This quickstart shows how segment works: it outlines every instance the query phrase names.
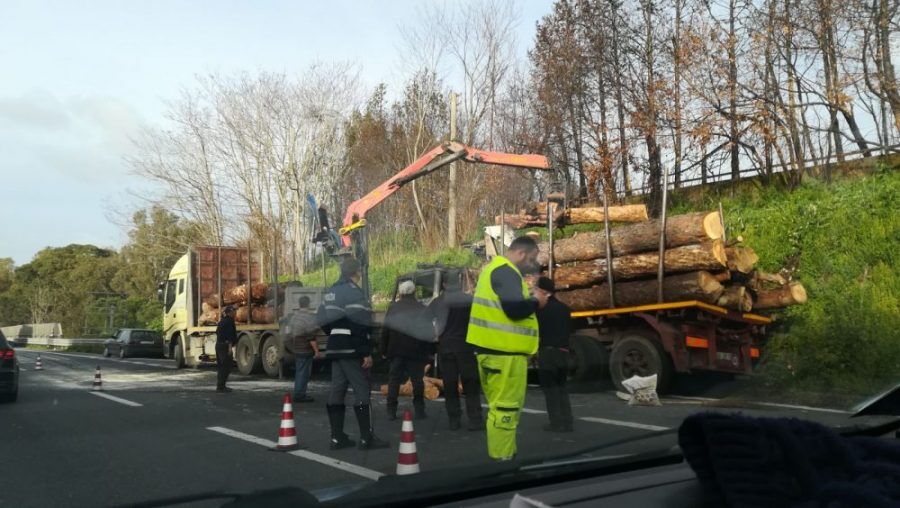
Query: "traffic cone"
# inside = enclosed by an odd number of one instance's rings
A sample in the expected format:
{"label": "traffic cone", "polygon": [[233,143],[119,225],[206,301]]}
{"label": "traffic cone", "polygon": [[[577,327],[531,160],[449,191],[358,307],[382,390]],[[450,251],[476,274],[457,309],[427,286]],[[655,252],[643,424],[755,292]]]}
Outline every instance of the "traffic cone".
{"label": "traffic cone", "polygon": [[283,409],[279,432],[278,441],[274,450],[279,451],[287,451],[299,449],[298,439],[296,433],[291,398],[291,394],[285,394],[283,402]]}
{"label": "traffic cone", "polygon": [[42,363],[42,361],[40,355],[38,354],[35,363],[34,371],[35,370],[37,371],[44,370]]}
{"label": "traffic cone", "polygon": [[92,389],[94,391],[98,391],[102,390],[102,386],[101,373],[100,366],[97,366],[93,382]]}
{"label": "traffic cone", "polygon": [[419,473],[420,471],[415,440],[412,413],[408,410],[404,410],[399,448],[398,461],[396,471],[396,475],[406,475]]}

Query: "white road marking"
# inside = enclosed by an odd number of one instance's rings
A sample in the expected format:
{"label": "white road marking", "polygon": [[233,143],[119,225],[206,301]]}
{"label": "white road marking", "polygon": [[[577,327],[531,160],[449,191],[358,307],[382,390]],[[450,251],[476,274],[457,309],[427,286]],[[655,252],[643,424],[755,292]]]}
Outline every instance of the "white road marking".
{"label": "white road marking", "polygon": [[[366,468],[305,450],[294,450],[286,453],[313,461],[373,480],[377,480],[385,475],[377,471]],[[216,432],[262,446],[269,448],[274,448],[277,444],[275,442],[223,427],[207,427],[207,429]]]}
{"label": "white road marking", "polygon": [[597,423],[619,426],[634,428],[645,430],[654,431],[668,430],[669,427],[658,426],[625,421],[608,419],[595,417],[580,417],[579,420]]}
{"label": "white road marking", "polygon": [[[797,405],[769,402],[747,400],[747,403],[751,405],[789,409],[830,413],[837,414],[851,414],[851,411],[801,405]],[[723,402],[727,403],[729,399],[723,399],[700,397],[671,395],[667,398],[690,401],[707,402]]]}
{"label": "white road marking", "polygon": [[125,399],[110,395],[109,394],[97,391],[92,391],[88,393],[122,404],[133,407],[141,407],[142,404]]}

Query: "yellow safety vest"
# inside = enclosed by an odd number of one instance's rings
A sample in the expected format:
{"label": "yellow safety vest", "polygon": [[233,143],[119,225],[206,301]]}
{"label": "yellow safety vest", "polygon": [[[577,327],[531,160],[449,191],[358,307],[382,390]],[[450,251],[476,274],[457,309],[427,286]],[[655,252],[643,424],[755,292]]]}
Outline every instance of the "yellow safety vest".
{"label": "yellow safety vest", "polygon": [[[512,320],[503,311],[499,297],[493,289],[491,283],[491,275],[494,270],[502,266],[511,267],[521,278],[521,274],[515,265],[502,256],[496,256],[481,273],[476,286],[467,333],[467,343],[488,349],[510,353],[534,354],[538,350],[539,338],[539,330],[536,316],[532,314],[522,320]],[[529,288],[522,278],[522,290],[523,298],[529,298]]]}

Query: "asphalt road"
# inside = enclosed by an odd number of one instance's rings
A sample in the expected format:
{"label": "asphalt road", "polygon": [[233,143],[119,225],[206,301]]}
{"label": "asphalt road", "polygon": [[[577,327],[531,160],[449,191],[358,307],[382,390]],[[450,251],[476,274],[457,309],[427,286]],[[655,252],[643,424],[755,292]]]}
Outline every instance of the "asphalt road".
{"label": "asphalt road", "polygon": [[[232,394],[216,394],[214,369],[176,370],[168,359],[108,359],[91,354],[40,352],[45,370],[33,371],[37,351],[18,349],[22,368],[19,402],[0,405],[0,506],[110,506],[210,491],[248,491],[292,485],[311,490],[368,482],[395,471],[400,423],[384,419],[384,397],[372,393],[377,408],[376,433],[391,442],[391,449],[366,452],[353,449],[332,452],[328,448],[329,429],[324,407],[327,378],[315,376],[310,389],[317,402],[293,405],[302,452],[282,453],[267,450],[278,437],[283,394],[291,390],[291,381],[231,375]],[[658,407],[632,407],[619,400],[611,390],[584,390],[571,394],[577,430],[570,434],[549,434],[540,429],[548,421],[540,389],[530,385],[519,434],[520,458],[526,459],[578,450],[584,447],[660,429],[677,427],[684,417],[701,410],[736,411],[727,400],[669,397]],[[487,462],[484,432],[449,431],[442,401],[428,401],[429,419],[415,422],[416,442],[422,470]],[[850,425],[847,412],[832,409],[777,406],[758,400],[751,409],[740,408],[746,414],[807,418],[833,425]],[[102,369],[103,397],[90,389],[97,365]],[[356,421],[348,407],[346,430],[353,436],[358,436]],[[647,449],[663,445],[649,442],[629,446]],[[613,448],[602,453],[622,453]]]}

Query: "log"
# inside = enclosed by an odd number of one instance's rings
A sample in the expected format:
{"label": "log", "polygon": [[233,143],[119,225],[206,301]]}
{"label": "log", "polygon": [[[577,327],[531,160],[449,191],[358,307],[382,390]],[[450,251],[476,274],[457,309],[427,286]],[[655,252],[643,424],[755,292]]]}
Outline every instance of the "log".
{"label": "log", "polygon": [[728,270],[712,274],[715,279],[719,282],[722,283],[727,282],[731,280],[731,274]]}
{"label": "log", "polygon": [[726,286],[722,294],[717,301],[717,305],[730,309],[746,312],[750,311],[753,303],[752,299],[744,286],[735,284]]}
{"label": "log", "polygon": [[728,260],[728,267],[730,271],[748,274],[752,271],[759,259],[758,256],[752,248],[746,247],[739,247],[735,246],[726,248],[726,253]]}
{"label": "log", "polygon": [[214,294],[207,297],[203,300],[203,304],[212,309],[220,307],[220,300],[219,295]]}
{"label": "log", "polygon": [[[641,203],[637,205],[608,206],[610,222],[644,222],[648,220],[647,207]],[[601,207],[588,207],[586,208],[571,208],[566,211],[565,217],[567,224],[604,223],[604,209]]]}
{"label": "log", "polygon": [[[276,313],[274,308],[261,306],[252,306],[252,322],[260,324],[270,324],[275,322]],[[248,321],[249,306],[241,306],[237,308],[235,315],[235,321],[238,322],[247,323]]]}
{"label": "log", "polygon": [[[667,250],[665,254],[665,273],[693,272],[701,270],[720,271],[726,268],[725,249],[720,239],[706,244],[682,246]],[[559,266],[554,269],[554,281],[558,289],[585,287],[604,282],[607,276],[608,264],[606,259],[597,259],[592,261]],[[612,258],[613,275],[616,280],[642,278],[656,274],[658,270],[659,256],[657,252],[648,252]]]}
{"label": "log", "polygon": [[[223,300],[226,305],[246,305],[248,301],[246,284],[242,284],[225,290]],[[264,283],[251,284],[250,293],[250,298],[254,301],[266,301],[269,290],[269,285]]]}
{"label": "log", "polygon": [[204,314],[215,311],[217,312],[218,311],[218,307],[209,305],[205,300],[201,304],[201,313]]}
{"label": "log", "polygon": [[783,286],[787,284],[788,280],[780,274],[774,274],[758,270],[754,273],[756,273],[757,280],[760,287],[767,284],[772,285]]}
{"label": "log", "polygon": [[758,291],[752,307],[756,310],[761,310],[777,308],[781,308],[793,305],[802,304],[807,301],[807,294],[803,285],[798,282],[793,282],[776,289]]}
{"label": "log", "polygon": [[213,325],[217,325],[219,320],[219,309],[215,309],[202,313],[198,318],[198,324],[208,326]]}
{"label": "log", "polygon": [[[692,300],[697,300],[714,305],[723,292],[723,287],[709,272],[699,271],[669,276],[664,279],[664,298],[665,302]],[[614,284],[614,288],[617,307],[633,306],[657,303],[657,281],[653,279],[622,282]],[[574,310],[592,310],[609,308],[609,291],[605,283],[590,288],[556,292],[557,298]]]}
{"label": "log", "polygon": [[[666,232],[666,248],[673,248],[687,245],[698,244],[723,238],[723,229],[718,212],[699,212],[670,217],[667,221]],[[610,232],[610,240],[613,256],[658,250],[660,223],[658,219],[645,222],[631,224],[614,228]],[[586,261],[606,257],[606,241],[604,232],[586,232],[570,238],[556,241],[554,247],[554,259],[557,264],[577,261]],[[549,245],[544,241],[539,244],[540,251],[538,261],[545,267],[549,261]]]}

